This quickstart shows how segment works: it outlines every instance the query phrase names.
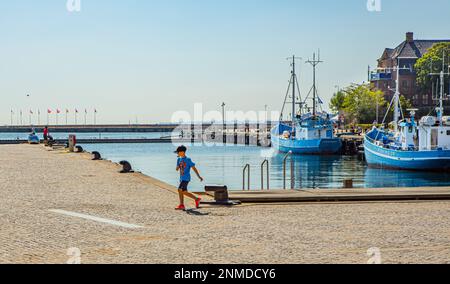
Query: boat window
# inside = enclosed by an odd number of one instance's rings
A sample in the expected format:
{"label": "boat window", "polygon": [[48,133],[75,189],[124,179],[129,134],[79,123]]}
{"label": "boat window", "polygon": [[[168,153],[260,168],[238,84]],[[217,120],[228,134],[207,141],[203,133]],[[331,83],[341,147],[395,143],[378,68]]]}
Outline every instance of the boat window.
{"label": "boat window", "polygon": [[450,130],[447,130],[447,135],[450,136]]}

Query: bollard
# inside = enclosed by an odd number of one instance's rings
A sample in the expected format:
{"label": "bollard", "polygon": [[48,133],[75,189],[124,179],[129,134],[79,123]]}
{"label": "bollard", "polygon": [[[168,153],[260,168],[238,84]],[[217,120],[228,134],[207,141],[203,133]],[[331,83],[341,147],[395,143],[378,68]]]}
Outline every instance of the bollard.
{"label": "bollard", "polygon": [[343,188],[349,189],[353,188],[353,179],[347,179],[343,181]]}
{"label": "bollard", "polygon": [[131,164],[127,161],[122,161],[118,164],[122,165],[123,169],[119,172],[122,173],[131,173],[133,172]]}
{"label": "bollard", "polygon": [[101,159],[101,154],[99,152],[95,151],[93,153],[92,151],[93,159],[91,160],[101,160],[102,158]]}
{"label": "bollard", "polygon": [[83,153],[84,151],[84,150],[81,146],[77,145],[75,148],[78,150],[75,152],[79,153]]}
{"label": "bollard", "polygon": [[69,135],[69,139],[68,143],[69,145],[68,144],[69,148],[68,146],[70,152],[74,152],[76,144],[76,136],[74,135]]}

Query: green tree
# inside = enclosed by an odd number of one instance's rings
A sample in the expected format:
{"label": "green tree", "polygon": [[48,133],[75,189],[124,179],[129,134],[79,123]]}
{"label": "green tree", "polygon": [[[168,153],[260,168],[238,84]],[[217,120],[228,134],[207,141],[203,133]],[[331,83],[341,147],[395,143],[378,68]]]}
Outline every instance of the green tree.
{"label": "green tree", "polygon": [[340,112],[344,109],[345,97],[346,95],[344,91],[337,91],[339,92],[335,93],[331,99],[330,103],[330,107],[333,112]]}
{"label": "green tree", "polygon": [[431,47],[428,51],[422,58],[418,59],[415,65],[415,69],[417,74],[417,83],[419,87],[423,90],[430,90],[431,88],[432,77],[428,75],[431,73],[439,73],[442,69],[443,57],[444,53],[446,54],[445,58],[447,67],[450,61],[450,43],[437,43]]}
{"label": "green tree", "polygon": [[360,84],[362,85],[353,84],[345,89],[345,97],[343,105],[343,110],[346,116],[347,120],[353,123],[366,124],[374,123],[376,116],[377,105],[380,112],[386,107],[386,103],[383,92],[378,90],[375,92],[370,84]]}

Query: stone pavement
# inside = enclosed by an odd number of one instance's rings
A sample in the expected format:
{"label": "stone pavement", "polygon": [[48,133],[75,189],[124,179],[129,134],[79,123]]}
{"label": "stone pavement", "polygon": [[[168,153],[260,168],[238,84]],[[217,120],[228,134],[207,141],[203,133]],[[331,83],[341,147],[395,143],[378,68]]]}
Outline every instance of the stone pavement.
{"label": "stone pavement", "polygon": [[[1,145],[0,153],[0,263],[64,263],[68,262],[95,263],[229,263],[367,263],[370,257],[366,254],[369,248],[376,247],[380,249],[382,261],[386,263],[450,263],[450,202],[300,204],[284,204],[246,205],[230,208],[208,207],[188,212],[178,212],[172,209],[177,205],[177,196],[174,188],[155,179],[138,174],[118,174],[118,165],[105,161],[91,161],[88,154],[70,154],[60,151],[49,151],[41,146],[19,145]],[[77,248],[68,253],[68,248]],[[82,254],[77,258],[77,249]]]}

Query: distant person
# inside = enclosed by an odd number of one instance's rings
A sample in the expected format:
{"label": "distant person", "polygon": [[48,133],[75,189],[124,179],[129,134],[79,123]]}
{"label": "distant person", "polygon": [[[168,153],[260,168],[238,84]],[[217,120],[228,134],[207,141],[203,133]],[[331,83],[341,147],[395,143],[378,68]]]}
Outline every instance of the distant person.
{"label": "distant person", "polygon": [[48,125],[47,127],[46,125],[43,131],[43,135],[44,141],[48,141],[49,135]]}
{"label": "distant person", "polygon": [[180,184],[178,188],[179,197],[180,201],[180,205],[175,210],[185,210],[184,199],[185,196],[190,198],[195,201],[196,208],[199,208],[201,200],[201,198],[197,197],[191,193],[188,192],[188,186],[191,180],[191,176],[190,172],[192,168],[202,183],[204,178],[201,177],[199,172],[196,167],[195,163],[189,158],[186,155],[187,148],[184,146],[179,146],[175,152],[178,156],[176,171],[180,171]]}

